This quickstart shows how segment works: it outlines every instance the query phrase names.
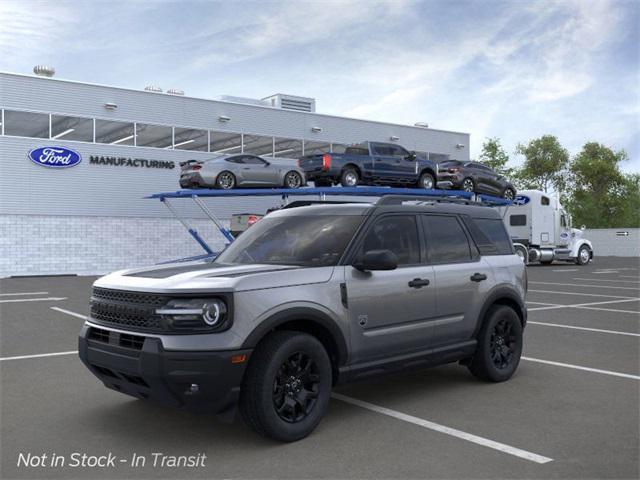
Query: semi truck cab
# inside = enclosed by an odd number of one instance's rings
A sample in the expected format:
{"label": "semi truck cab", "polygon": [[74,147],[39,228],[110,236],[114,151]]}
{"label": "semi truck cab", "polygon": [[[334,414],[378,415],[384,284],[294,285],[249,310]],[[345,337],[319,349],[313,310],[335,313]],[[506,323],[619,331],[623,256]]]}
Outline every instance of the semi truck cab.
{"label": "semi truck cab", "polygon": [[593,248],[591,242],[583,238],[584,228],[578,229],[572,227],[572,220],[570,215],[561,204],[558,198],[537,190],[526,190],[519,193],[511,206],[502,208],[503,219],[514,244],[516,251],[528,263],[539,262],[543,264],[551,264],[554,260],[575,262],[581,265],[589,263],[593,258]]}

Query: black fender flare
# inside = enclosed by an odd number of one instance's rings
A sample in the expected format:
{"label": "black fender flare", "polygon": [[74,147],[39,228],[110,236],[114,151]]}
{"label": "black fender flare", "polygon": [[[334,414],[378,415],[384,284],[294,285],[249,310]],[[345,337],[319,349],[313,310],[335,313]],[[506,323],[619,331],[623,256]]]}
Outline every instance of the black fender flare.
{"label": "black fender flare", "polygon": [[271,331],[288,322],[305,322],[319,327],[328,332],[336,348],[338,367],[346,364],[348,357],[348,353],[347,342],[342,331],[333,319],[325,313],[317,309],[310,307],[294,307],[276,313],[262,321],[248,336],[242,344],[241,349],[250,349],[255,348],[260,341]]}
{"label": "black fender flare", "polygon": [[499,304],[506,300],[507,304],[514,304],[519,308],[516,312],[521,319],[523,328],[525,327],[527,319],[527,310],[524,302],[516,290],[512,287],[504,286],[497,286],[489,292],[485,300],[478,316],[478,321],[473,334],[473,338],[477,337],[484,320],[484,318],[488,310],[492,305],[497,303]]}

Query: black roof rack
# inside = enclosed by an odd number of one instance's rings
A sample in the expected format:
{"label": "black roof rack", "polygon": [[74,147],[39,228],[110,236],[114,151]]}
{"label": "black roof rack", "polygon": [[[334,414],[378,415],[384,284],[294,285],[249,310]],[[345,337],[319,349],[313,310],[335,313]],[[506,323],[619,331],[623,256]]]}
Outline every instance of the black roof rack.
{"label": "black roof rack", "polygon": [[377,206],[401,204],[405,202],[413,202],[418,205],[421,204],[449,203],[479,206],[494,206],[494,203],[484,201],[480,199],[475,200],[468,198],[451,196],[447,197],[430,197],[423,195],[388,195],[380,198],[376,203]]}

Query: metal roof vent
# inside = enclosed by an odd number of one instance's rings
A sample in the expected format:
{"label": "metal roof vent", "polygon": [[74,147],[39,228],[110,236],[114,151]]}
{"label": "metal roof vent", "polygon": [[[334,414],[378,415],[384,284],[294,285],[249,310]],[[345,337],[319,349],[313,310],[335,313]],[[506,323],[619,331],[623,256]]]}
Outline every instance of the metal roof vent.
{"label": "metal roof vent", "polygon": [[183,90],[177,89],[170,89],[165,93],[169,94],[174,95],[184,96],[185,92]]}
{"label": "metal roof vent", "polygon": [[149,85],[144,88],[145,92],[146,91],[158,93],[162,93],[163,89],[159,87],[154,85]]}
{"label": "metal roof vent", "polygon": [[55,74],[55,68],[50,66],[42,65],[38,65],[33,68],[33,70],[34,74],[39,76],[48,77],[53,77]]}
{"label": "metal roof vent", "polygon": [[276,94],[268,97],[261,100],[268,102],[272,106],[278,108],[291,110],[305,112],[315,112],[315,98],[304,97],[282,94]]}
{"label": "metal roof vent", "polygon": [[429,127],[428,123],[424,122],[418,122],[414,123],[414,126],[424,128],[429,128]]}

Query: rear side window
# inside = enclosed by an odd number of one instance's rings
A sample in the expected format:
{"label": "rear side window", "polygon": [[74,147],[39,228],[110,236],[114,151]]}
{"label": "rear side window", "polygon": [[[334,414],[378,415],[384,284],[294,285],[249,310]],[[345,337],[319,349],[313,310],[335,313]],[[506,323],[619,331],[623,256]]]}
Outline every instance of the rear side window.
{"label": "rear side window", "polygon": [[486,255],[508,255],[513,253],[513,249],[512,244],[501,219],[487,219],[479,218],[473,219],[467,218],[465,221],[473,238],[476,243],[481,254]]}
{"label": "rear side window", "polygon": [[527,218],[526,215],[519,214],[517,215],[511,215],[510,218],[510,226],[525,226],[527,222]]}
{"label": "rear side window", "polygon": [[422,218],[427,237],[427,244],[430,263],[458,263],[471,261],[471,255],[470,246],[466,235],[461,225],[456,217],[448,216],[423,215]]}
{"label": "rear side window", "polygon": [[369,152],[367,148],[358,146],[359,147],[350,147],[346,148],[345,153],[345,154],[350,155],[359,155],[368,156]]}
{"label": "rear side window", "polygon": [[405,265],[418,264],[420,261],[420,245],[415,217],[413,216],[389,216],[378,220],[369,230],[364,239],[362,253],[372,250],[377,250],[384,249],[389,250],[398,256],[398,265]]}

